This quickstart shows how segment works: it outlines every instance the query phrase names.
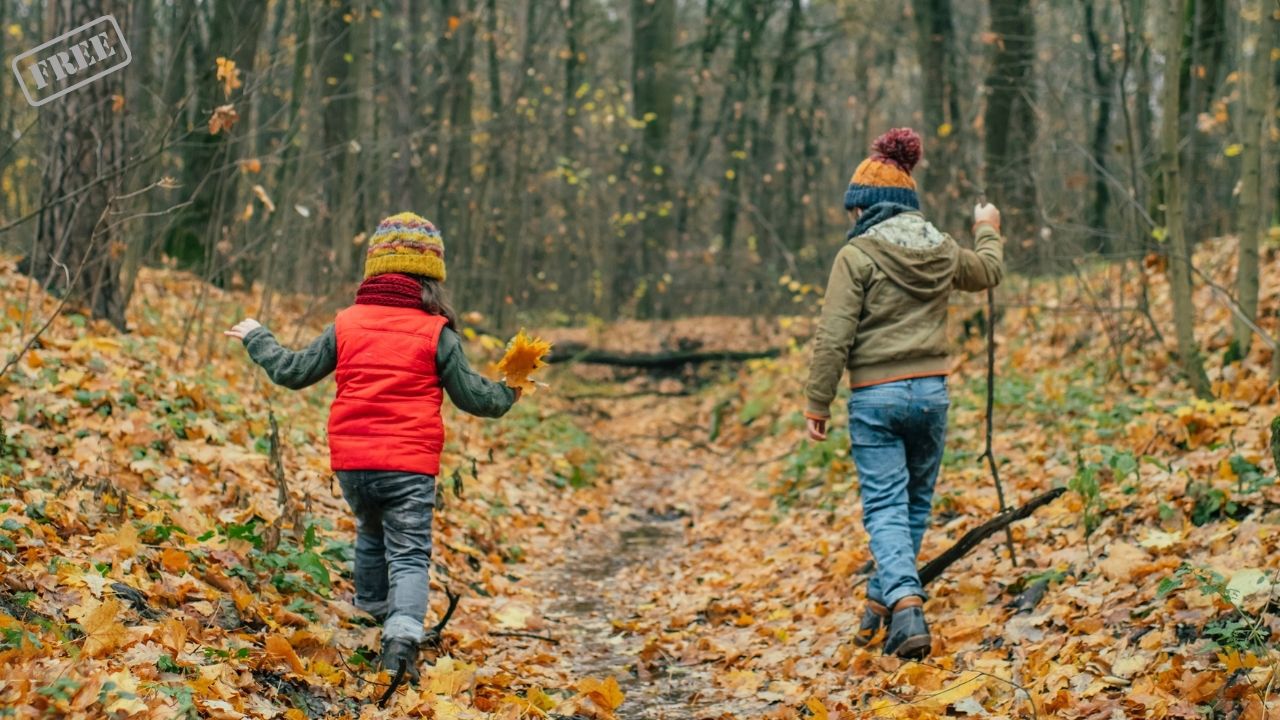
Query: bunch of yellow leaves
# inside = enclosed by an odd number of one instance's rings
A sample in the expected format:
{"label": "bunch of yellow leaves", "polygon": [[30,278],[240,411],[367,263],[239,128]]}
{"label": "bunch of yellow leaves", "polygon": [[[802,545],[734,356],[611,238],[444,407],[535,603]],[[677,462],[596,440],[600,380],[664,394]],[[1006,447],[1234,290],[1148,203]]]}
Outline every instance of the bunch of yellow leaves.
{"label": "bunch of yellow leaves", "polygon": [[539,338],[528,336],[523,329],[508,343],[505,354],[498,364],[498,368],[508,386],[521,389],[532,395],[536,390],[537,383],[530,378],[531,374],[546,364],[544,359],[551,349],[552,344]]}

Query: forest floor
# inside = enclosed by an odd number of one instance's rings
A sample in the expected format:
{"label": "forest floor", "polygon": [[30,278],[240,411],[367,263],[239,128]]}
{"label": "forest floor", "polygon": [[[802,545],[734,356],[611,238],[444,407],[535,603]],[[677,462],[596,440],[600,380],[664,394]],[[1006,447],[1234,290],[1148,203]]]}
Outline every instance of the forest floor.
{"label": "forest floor", "polygon": [[[999,534],[956,563],[928,589],[935,644],[929,661],[903,662],[852,646],[868,551],[844,432],[820,444],[805,440],[799,411],[808,321],[716,318],[545,331],[546,336],[631,351],[762,344],[789,348],[780,358],[661,375],[574,366],[554,368],[544,388],[496,422],[449,414],[451,438],[439,483],[432,616],[444,611],[446,589],[462,596],[438,660],[425,668],[422,686],[399,690],[384,711],[376,706],[388,678],[366,664],[378,631],[351,606],[351,520],[328,472],[323,428],[332,381],[296,394],[273,387],[219,331],[259,307],[258,296],[209,290],[180,272],[144,271],[132,306],[130,335],[66,313],[0,379],[0,558],[0,707],[14,717],[254,717],[933,718],[1264,718],[1279,710],[1276,591],[1280,495],[1267,429],[1280,404],[1266,374],[1270,352],[1261,342],[1244,362],[1223,366],[1231,315],[1207,286],[1198,290],[1199,325],[1218,399],[1194,401],[1147,317],[1133,309],[1145,272],[1155,327],[1172,336],[1164,274],[1132,266],[1032,282],[1017,280],[1001,290],[995,448],[1011,505],[1061,485],[1068,493],[1013,528],[1017,567]],[[1000,509],[983,452],[985,364],[981,331],[957,340],[949,444],[923,557],[931,558]],[[56,307],[0,258],[0,350],[15,353]],[[324,324],[304,298],[277,298],[270,323],[285,343],[303,343]],[[1227,240],[1205,245],[1196,262],[1215,281],[1229,285],[1234,245]],[[1264,264],[1263,328],[1280,331],[1280,269]],[[474,361],[497,358],[502,343],[476,337],[468,349]],[[981,297],[957,302],[954,326],[974,325]]]}

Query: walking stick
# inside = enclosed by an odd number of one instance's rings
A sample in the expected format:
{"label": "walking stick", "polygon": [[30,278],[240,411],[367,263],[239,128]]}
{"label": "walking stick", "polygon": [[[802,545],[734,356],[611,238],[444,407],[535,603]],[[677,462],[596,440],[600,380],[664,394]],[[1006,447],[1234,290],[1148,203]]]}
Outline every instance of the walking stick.
{"label": "walking stick", "polygon": [[[987,356],[985,446],[984,457],[987,459],[996,489],[1000,511],[1002,515],[1007,509],[1005,497],[993,448],[994,399],[995,363],[995,312],[996,308],[994,288],[987,288],[987,315],[986,332]],[[1007,524],[1004,529],[1011,563],[1014,567],[1018,566],[1011,527]],[[987,205],[984,195],[980,201],[980,205]]]}

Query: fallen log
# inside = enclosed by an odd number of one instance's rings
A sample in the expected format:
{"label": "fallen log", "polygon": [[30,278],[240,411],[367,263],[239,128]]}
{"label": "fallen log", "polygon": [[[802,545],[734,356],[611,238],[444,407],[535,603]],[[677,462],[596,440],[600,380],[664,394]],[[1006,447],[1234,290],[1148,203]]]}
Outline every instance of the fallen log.
{"label": "fallen log", "polygon": [[782,348],[771,348],[759,351],[714,350],[680,350],[651,353],[617,353],[585,347],[580,345],[557,345],[546,359],[547,363],[581,363],[651,370],[676,369],[685,365],[712,362],[743,362],[748,360],[778,357],[782,352]]}
{"label": "fallen log", "polygon": [[1040,495],[1023,505],[1003,512],[968,532],[949,548],[923,566],[918,573],[921,584],[927,584],[936,579],[952,564],[967,554],[983,541],[1017,521],[1027,518],[1040,508],[1048,504],[1066,492],[1066,488],[1060,486]]}

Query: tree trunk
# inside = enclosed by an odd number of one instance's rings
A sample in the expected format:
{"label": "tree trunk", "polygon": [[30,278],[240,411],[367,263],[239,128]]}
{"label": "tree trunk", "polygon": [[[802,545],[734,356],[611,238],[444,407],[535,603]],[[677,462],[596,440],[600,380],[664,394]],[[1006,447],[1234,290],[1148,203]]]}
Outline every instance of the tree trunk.
{"label": "tree trunk", "polygon": [[646,219],[638,225],[631,242],[638,263],[627,271],[631,285],[637,280],[647,283],[646,291],[638,299],[637,314],[642,317],[654,317],[661,313],[661,297],[655,285],[661,272],[660,264],[665,251],[674,244],[671,235],[673,228],[668,178],[670,171],[667,147],[673,114],[674,94],[673,50],[675,45],[676,11],[675,0],[632,0],[633,44],[632,80],[635,109],[633,114],[644,123],[636,171],[640,180],[639,195],[636,199]]}
{"label": "tree trunk", "polygon": [[1219,142],[1209,134],[1200,131],[1197,126],[1200,114],[1214,114],[1214,105],[1226,73],[1227,27],[1226,0],[1187,0],[1186,18],[1192,23],[1184,28],[1184,51],[1182,58],[1180,109],[1186,141],[1187,181],[1189,187],[1199,188],[1204,210],[1187,218],[1188,237],[1197,239],[1226,232],[1230,226],[1213,210],[1230,206],[1233,183],[1216,181],[1210,160],[1219,150]]}
{"label": "tree trunk", "polygon": [[421,149],[425,144],[421,134],[423,120],[421,110],[426,94],[421,86],[426,64],[422,50],[423,0],[400,0],[402,17],[396,20],[403,23],[395,28],[397,42],[392,43],[396,79],[400,97],[394,108],[395,135],[399,138],[392,171],[388,175],[391,181],[387,192],[395,212],[411,209],[423,196]]}
{"label": "tree trunk", "polygon": [[[1268,0],[1246,0],[1242,13],[1245,31],[1240,63],[1243,73],[1241,88],[1243,109],[1240,115],[1242,123],[1241,183],[1238,216],[1239,255],[1238,260],[1238,301],[1242,312],[1252,321],[1257,317],[1259,286],[1259,248],[1262,235],[1266,232],[1265,191],[1262,175],[1264,160],[1264,147],[1270,126],[1267,116],[1268,110],[1272,105],[1271,47],[1274,36]],[[1254,334],[1243,319],[1236,318],[1235,341],[1237,353],[1241,358],[1247,358]]]}
{"label": "tree trunk", "polygon": [[[445,59],[444,94],[446,120],[441,136],[445,150],[444,172],[439,190],[441,211],[438,221],[447,237],[453,237],[456,255],[469,258],[473,270],[477,259],[473,250],[484,247],[483,243],[471,244],[470,229],[472,190],[471,186],[473,111],[474,92],[472,74],[478,16],[475,0],[444,0],[445,22],[452,29],[444,34],[441,51]],[[458,294],[459,302],[465,304],[473,298],[469,294]],[[464,293],[471,293],[470,282],[462,285]]]}
{"label": "tree trunk", "polygon": [[926,204],[935,223],[942,227],[949,227],[960,216],[954,209],[964,204],[960,197],[969,189],[960,186],[962,156],[960,151],[965,125],[960,103],[960,91],[957,85],[960,64],[955,45],[955,30],[951,0],[913,0],[912,6],[917,30],[917,49],[921,71],[924,136],[930,139],[922,167],[916,172]]}
{"label": "tree trunk", "polygon": [[[41,110],[41,123],[50,129],[41,188],[41,204],[32,254],[20,260],[19,269],[56,295],[68,295],[71,302],[84,305],[93,317],[105,319],[121,330],[125,330],[125,293],[121,285],[121,269],[125,253],[125,243],[116,237],[106,216],[119,193],[124,160],[124,132],[121,113],[112,110],[112,96],[124,94],[125,73],[114,73],[71,92]],[[107,14],[124,10],[111,0],[50,0],[49,11],[57,27],[76,28]]]}
{"label": "tree trunk", "polygon": [[582,52],[580,46],[581,0],[561,0],[563,13],[564,33],[566,49],[564,55],[564,76],[562,94],[563,104],[563,122],[560,141],[560,155],[569,158],[574,156],[573,149],[576,124],[575,94],[580,82],[578,73],[582,62]]}
{"label": "tree trunk", "polygon": [[1090,50],[1091,67],[1096,95],[1096,106],[1091,141],[1093,190],[1088,219],[1090,237],[1085,249],[1094,252],[1109,253],[1112,249],[1108,227],[1108,212],[1110,201],[1108,182],[1108,154],[1109,132],[1114,92],[1111,63],[1108,58],[1108,50],[1099,34],[1095,17],[1095,0],[1082,0],[1086,34]]}
{"label": "tree trunk", "polygon": [[719,20],[721,14],[717,0],[705,0],[702,19],[703,34],[699,44],[699,63],[693,86],[693,101],[690,117],[688,135],[691,146],[690,156],[686,162],[684,187],[677,190],[680,197],[677,209],[676,233],[682,242],[686,241],[686,234],[691,217],[695,209],[693,186],[699,179],[701,167],[714,141],[714,132],[702,133],[707,86],[710,79],[710,68],[716,52],[725,34],[723,24]]}
{"label": "tree trunk", "polygon": [[1194,334],[1195,312],[1192,296],[1191,253],[1186,231],[1183,207],[1184,189],[1182,185],[1180,147],[1182,122],[1179,114],[1181,87],[1181,56],[1184,15],[1180,3],[1169,3],[1165,13],[1167,21],[1165,36],[1167,47],[1164,87],[1161,164],[1164,176],[1165,216],[1170,255],[1169,261],[1171,293],[1173,301],[1178,352],[1186,378],[1198,396],[1211,399],[1212,394]]}
{"label": "tree trunk", "polygon": [[722,274],[722,288],[733,271],[733,245],[742,202],[742,176],[747,167],[745,160],[752,139],[753,115],[750,99],[752,89],[757,85],[760,69],[756,52],[773,11],[773,0],[745,0],[739,4],[740,20],[729,85],[725,92],[725,102],[732,117],[725,140],[726,166],[723,184],[719,235],[724,248],[726,269],[730,271]]}
{"label": "tree trunk", "polygon": [[358,96],[355,78],[357,20],[355,2],[345,0],[330,4],[322,16],[320,30],[322,54],[317,58],[322,79],[322,131],[326,162],[332,170],[330,178],[323,186],[329,232],[334,253],[328,287],[354,279],[357,254],[352,242],[355,232],[357,149],[351,144],[356,139],[358,119]]}
{"label": "tree trunk", "polygon": [[[1005,219],[1004,226],[1012,241],[1009,245],[1011,265],[1026,267],[1030,258],[1021,246],[1028,241],[1037,247],[1038,201],[1031,151],[1036,144],[1037,128],[1033,105],[1035,94],[1033,71],[1035,56],[1035,23],[1031,0],[990,0],[991,26],[995,39],[992,63],[987,82],[989,92],[985,120],[986,141],[985,154],[988,199],[1000,207]],[[1047,269],[1047,257],[1038,257],[1040,269]]]}
{"label": "tree trunk", "polygon": [[197,84],[194,110],[197,114],[194,137],[186,152],[183,164],[184,186],[192,191],[191,204],[182,214],[166,244],[167,251],[188,266],[211,259],[214,245],[229,231],[236,192],[238,173],[235,168],[236,139],[251,136],[245,121],[216,135],[209,133],[205,124],[216,107],[228,104],[237,104],[237,109],[244,119],[250,114],[248,108],[232,101],[243,99],[243,87],[229,98],[216,76],[216,59],[223,56],[235,62],[243,82],[252,82],[258,41],[265,21],[267,4],[259,0],[216,0],[212,5],[207,44],[196,41],[201,34],[195,29],[187,36],[193,45],[194,76]]}

